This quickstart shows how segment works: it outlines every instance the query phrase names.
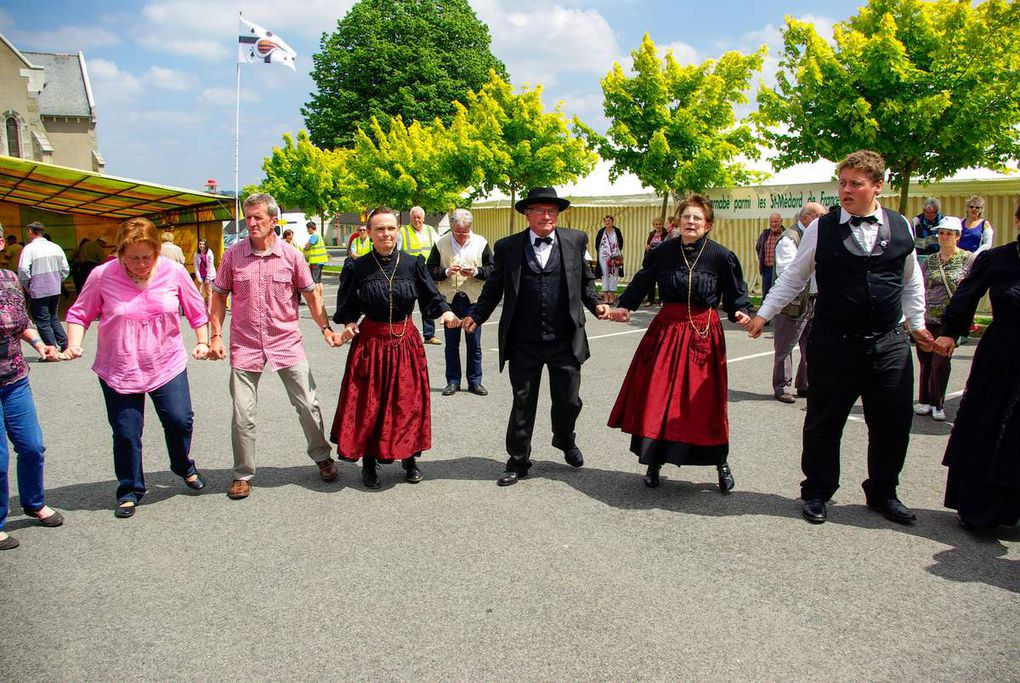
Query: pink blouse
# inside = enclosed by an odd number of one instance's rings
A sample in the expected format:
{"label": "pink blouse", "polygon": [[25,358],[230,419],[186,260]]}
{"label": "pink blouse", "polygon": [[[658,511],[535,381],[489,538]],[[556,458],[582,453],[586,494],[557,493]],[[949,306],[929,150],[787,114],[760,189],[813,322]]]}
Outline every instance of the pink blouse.
{"label": "pink blouse", "polygon": [[119,261],[115,260],[102,264],[91,273],[74,305],[67,312],[66,321],[87,327],[100,317],[96,358],[92,368],[109,387],[121,394],[145,393],[161,387],[185,369],[188,357],[182,338],[180,323],[181,307],[192,328],[199,328],[209,321],[202,297],[184,266],[163,258],[157,258],[154,277],[145,288],[141,288],[132,281]]}

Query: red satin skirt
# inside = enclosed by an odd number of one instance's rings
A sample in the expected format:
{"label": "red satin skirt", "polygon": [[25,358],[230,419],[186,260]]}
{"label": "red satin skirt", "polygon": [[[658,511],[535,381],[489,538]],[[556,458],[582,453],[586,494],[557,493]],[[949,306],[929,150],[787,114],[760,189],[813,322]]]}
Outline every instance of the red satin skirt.
{"label": "red satin skirt", "polygon": [[637,437],[701,447],[723,447],[722,462],[728,444],[726,339],[716,310],[696,306],[691,308],[691,316],[699,330],[709,329],[706,337],[698,335],[690,325],[687,304],[665,304],[653,320],[635,353],[607,424]]}
{"label": "red satin skirt", "polygon": [[374,456],[383,461],[405,459],[431,448],[431,424],[430,391],[426,356],[420,334],[410,318],[392,324],[394,332],[407,331],[399,340],[391,336],[389,323],[379,323],[366,319],[359,323],[360,332],[352,342],[341,387],[339,402],[331,429],[331,440],[337,444],[338,457],[355,462],[364,455]]}

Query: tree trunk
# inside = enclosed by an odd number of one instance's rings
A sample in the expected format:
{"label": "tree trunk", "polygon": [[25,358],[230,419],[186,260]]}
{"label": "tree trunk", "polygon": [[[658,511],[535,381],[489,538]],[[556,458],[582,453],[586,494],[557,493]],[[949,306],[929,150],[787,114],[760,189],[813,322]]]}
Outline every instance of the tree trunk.
{"label": "tree trunk", "polygon": [[664,193],[663,197],[663,201],[661,211],[661,218],[664,226],[666,223],[666,216],[668,207],[668,203],[670,196],[670,191],[667,189]]}
{"label": "tree trunk", "polygon": [[516,188],[511,186],[510,213],[509,230],[509,234],[513,234],[515,231],[515,223],[516,211],[514,207],[516,203]]}
{"label": "tree trunk", "polygon": [[912,162],[906,162],[901,174],[901,183],[899,199],[898,212],[906,217],[907,209],[910,179],[914,165]]}

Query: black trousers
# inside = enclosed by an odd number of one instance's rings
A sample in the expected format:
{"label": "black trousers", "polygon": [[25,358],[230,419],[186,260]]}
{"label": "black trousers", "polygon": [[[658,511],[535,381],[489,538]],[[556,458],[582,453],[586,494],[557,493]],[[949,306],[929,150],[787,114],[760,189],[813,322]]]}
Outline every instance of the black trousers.
{"label": "black trousers", "polygon": [[551,403],[552,446],[565,451],[575,447],[575,424],[583,404],[579,396],[580,378],[580,364],[573,353],[569,340],[523,342],[512,339],[508,350],[509,376],[513,391],[513,401],[506,436],[506,449],[510,457],[506,466],[513,471],[526,471],[530,464],[531,445],[543,368],[548,367]]}
{"label": "black trousers", "polygon": [[883,335],[871,338],[844,336],[833,330],[819,327],[816,320],[808,345],[808,380],[810,388],[803,432],[802,468],[805,478],[801,485],[802,498],[827,500],[838,490],[840,471],[839,458],[842,432],[855,401],[861,397],[868,431],[868,479],[862,484],[867,498],[877,502],[896,495],[899,474],[904,464],[912,421],[913,371],[906,333],[899,327]]}

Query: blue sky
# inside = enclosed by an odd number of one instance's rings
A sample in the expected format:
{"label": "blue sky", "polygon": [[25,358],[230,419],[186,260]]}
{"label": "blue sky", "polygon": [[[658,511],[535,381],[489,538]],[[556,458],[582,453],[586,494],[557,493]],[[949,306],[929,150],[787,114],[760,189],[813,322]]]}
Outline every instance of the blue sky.
{"label": "blue sky", "polygon": [[[110,174],[188,188],[202,188],[207,178],[216,178],[225,188],[233,185],[237,12],[283,37],[298,53],[296,74],[280,65],[242,65],[240,184],[261,179],[261,161],[284,134],[303,127],[300,109],[315,86],[308,73],[322,33],[332,31],[354,0],[306,0],[301,3],[255,0],[242,3],[216,0],[148,0],[143,2],[6,0],[0,7],[0,30],[19,50],[85,53],[97,105],[100,149]],[[734,0],[683,2],[664,0],[562,0],[558,3],[533,0],[471,0],[471,5],[493,34],[493,52],[507,65],[513,83],[543,84],[546,107],[562,101],[564,111],[604,130],[599,80],[617,60],[626,67],[646,31],[660,47],[672,46],[681,62],[700,61],[731,49],[751,51],[766,43],[771,49],[762,76],[767,82],[774,75],[784,14],[812,20],[822,35],[831,36],[832,24],[855,14],[860,3],[844,0],[745,2]],[[611,188],[603,166],[573,190],[578,194],[635,192],[642,190],[634,178],[624,178]],[[791,182],[828,177],[828,165],[784,171],[776,180]]]}

